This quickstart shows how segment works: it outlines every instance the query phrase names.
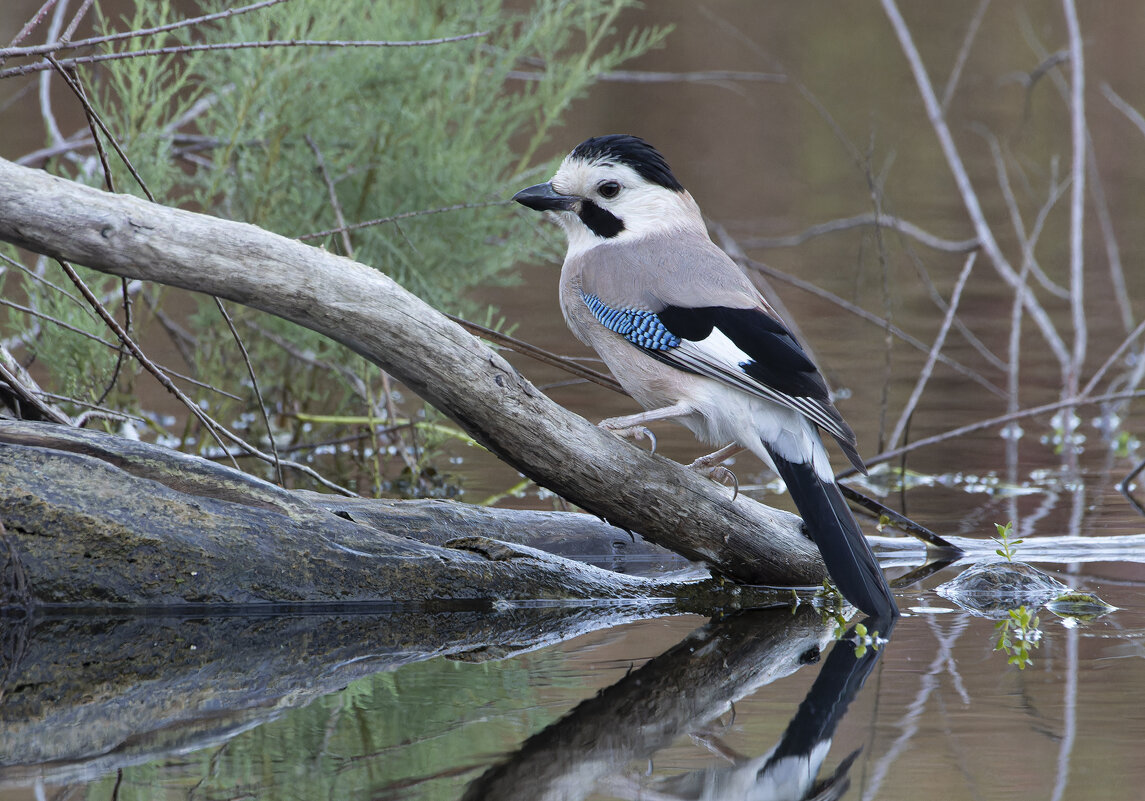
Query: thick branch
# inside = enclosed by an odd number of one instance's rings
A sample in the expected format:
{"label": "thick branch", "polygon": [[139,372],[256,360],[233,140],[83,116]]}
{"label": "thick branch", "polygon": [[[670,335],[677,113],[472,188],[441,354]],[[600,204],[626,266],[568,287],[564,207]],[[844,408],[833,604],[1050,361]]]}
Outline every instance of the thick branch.
{"label": "thick branch", "polygon": [[205,292],[272,313],[335,339],[394,375],[462,427],[474,439],[534,481],[622,528],[630,529],[689,558],[710,563],[722,573],[751,583],[818,583],[825,575],[818,553],[801,532],[798,518],[748,500],[663,458],[645,453],[551,402],[497,354],[377,270],[252,226],[152,204],[134,197],[107,193],[0,160],[0,240],[109,273]]}

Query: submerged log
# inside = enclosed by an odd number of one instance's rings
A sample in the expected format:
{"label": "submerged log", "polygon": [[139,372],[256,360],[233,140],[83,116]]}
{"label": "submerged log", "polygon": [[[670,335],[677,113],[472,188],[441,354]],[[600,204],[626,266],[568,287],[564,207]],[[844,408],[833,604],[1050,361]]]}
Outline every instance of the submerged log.
{"label": "submerged log", "polygon": [[618,530],[585,514],[500,512],[447,502],[417,503],[407,511],[398,503],[326,498],[294,493],[238,471],[156,445],[54,424],[0,420],[0,607],[123,605],[135,606],[280,604],[485,601],[491,604],[540,599],[682,599],[685,609],[770,604],[790,598],[772,589],[744,587],[733,594],[719,582],[654,580],[605,570],[529,547],[537,538],[512,527],[543,519],[542,535],[575,537],[579,543],[612,543]]}
{"label": "submerged log", "polygon": [[826,575],[816,548],[803,534],[799,519],[741,496],[666,459],[641,450],[553,403],[495,352],[375,269],[248,225],[153,204],[132,196],[108,193],[0,160],[0,240],[114,275],[157,282],[208,293],[269,312],[331,337],[385,369],[462,427],[473,438],[533,481],[612,523],[745,583],[817,585]]}

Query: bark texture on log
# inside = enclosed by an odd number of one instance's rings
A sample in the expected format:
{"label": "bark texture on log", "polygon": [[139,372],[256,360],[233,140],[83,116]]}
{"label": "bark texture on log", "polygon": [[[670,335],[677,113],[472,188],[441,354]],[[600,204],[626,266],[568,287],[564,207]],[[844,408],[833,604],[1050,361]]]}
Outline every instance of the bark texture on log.
{"label": "bark texture on log", "polygon": [[[519,601],[628,599],[657,603],[672,598],[674,608],[711,610],[785,603],[790,597],[768,588],[728,586],[716,581],[657,579],[626,575],[550,554],[527,545],[571,537],[583,544],[611,542],[619,531],[581,513],[544,514],[482,509],[449,502],[417,503],[407,511],[401,503],[327,498],[322,505],[238,471],[159,446],[54,424],[0,420],[0,609],[106,605],[143,607],[263,605],[482,601],[489,605]],[[545,526],[537,533],[512,528],[533,523],[540,516]]]}
{"label": "bark texture on log", "polygon": [[[441,548],[359,524],[294,498],[288,492],[238,472],[156,446],[43,424],[0,421],[0,510],[5,528],[7,596],[18,594],[16,576],[21,575],[32,605],[132,604],[137,605],[353,602],[385,600],[582,598],[663,596],[652,581],[603,571],[467,532]],[[55,447],[34,446],[29,428],[57,428]],[[107,456],[118,443],[133,451]],[[65,436],[77,443],[75,448],[60,447]]]}
{"label": "bark texture on log", "polygon": [[0,240],[109,273],[209,293],[283,317],[337,340],[393,374],[454,421],[481,444],[540,485],[623,528],[630,529],[693,560],[707,562],[723,574],[748,583],[817,584],[826,576],[816,548],[802,533],[799,518],[739,496],[667,459],[646,453],[551,402],[500,356],[377,270],[249,225],[153,204],[131,196],[106,193],[0,159]]}

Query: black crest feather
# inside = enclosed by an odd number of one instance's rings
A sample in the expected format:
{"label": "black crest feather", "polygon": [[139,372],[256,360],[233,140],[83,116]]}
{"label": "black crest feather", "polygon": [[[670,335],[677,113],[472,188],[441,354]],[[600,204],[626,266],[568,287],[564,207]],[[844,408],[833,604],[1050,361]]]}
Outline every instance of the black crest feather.
{"label": "black crest feather", "polygon": [[648,181],[673,191],[683,191],[683,187],[674,175],[662,154],[646,141],[636,136],[624,134],[612,134],[587,139],[576,147],[572,152],[572,157],[588,161],[603,160],[625,165],[631,168]]}

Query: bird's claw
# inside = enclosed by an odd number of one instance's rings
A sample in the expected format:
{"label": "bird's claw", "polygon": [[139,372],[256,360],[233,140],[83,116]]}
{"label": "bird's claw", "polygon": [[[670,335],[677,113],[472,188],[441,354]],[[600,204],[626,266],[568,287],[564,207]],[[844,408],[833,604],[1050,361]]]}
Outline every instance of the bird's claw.
{"label": "bird's claw", "polygon": [[639,441],[645,439],[650,440],[650,453],[655,453],[657,446],[657,439],[650,429],[642,425],[616,425],[614,419],[607,419],[601,421],[598,426],[613,433],[618,436],[625,439],[631,439]]}
{"label": "bird's claw", "polygon": [[733,488],[733,502],[738,496],[739,486],[738,479],[734,473],[726,467],[720,465],[710,466],[705,463],[703,459],[698,459],[688,467],[715,481],[726,485],[730,484]]}

